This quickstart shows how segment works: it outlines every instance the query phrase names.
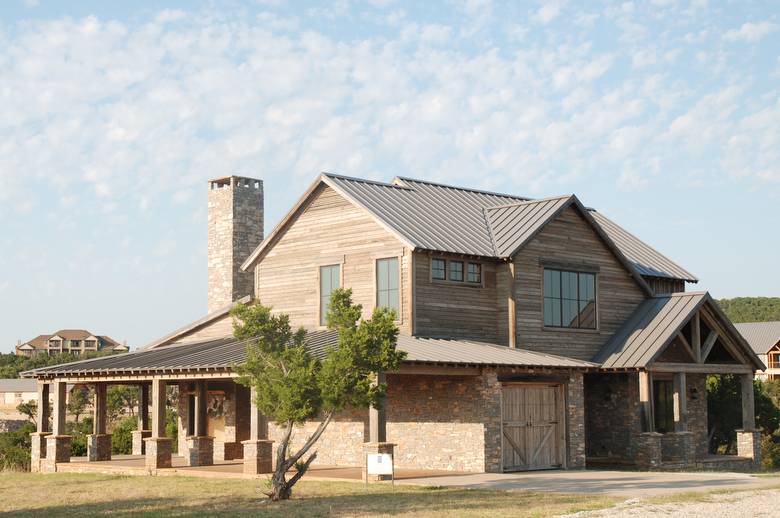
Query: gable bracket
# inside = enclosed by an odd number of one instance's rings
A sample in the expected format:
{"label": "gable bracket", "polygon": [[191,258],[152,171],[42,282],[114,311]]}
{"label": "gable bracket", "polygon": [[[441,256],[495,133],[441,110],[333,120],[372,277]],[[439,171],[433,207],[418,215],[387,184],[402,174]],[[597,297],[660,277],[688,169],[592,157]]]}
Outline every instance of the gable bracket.
{"label": "gable bracket", "polygon": [[701,355],[701,359],[698,363],[704,363],[709,355],[718,337],[718,333],[715,331],[711,331],[709,334],[702,347]]}

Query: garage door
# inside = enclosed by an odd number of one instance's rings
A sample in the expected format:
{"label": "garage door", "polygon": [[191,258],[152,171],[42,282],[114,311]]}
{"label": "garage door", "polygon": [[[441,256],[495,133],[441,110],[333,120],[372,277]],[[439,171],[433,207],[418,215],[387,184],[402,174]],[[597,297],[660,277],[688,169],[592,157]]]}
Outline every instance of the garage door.
{"label": "garage door", "polygon": [[504,471],[518,471],[559,468],[563,466],[564,444],[563,393],[562,386],[558,384],[507,384],[502,389],[502,411],[503,465]]}

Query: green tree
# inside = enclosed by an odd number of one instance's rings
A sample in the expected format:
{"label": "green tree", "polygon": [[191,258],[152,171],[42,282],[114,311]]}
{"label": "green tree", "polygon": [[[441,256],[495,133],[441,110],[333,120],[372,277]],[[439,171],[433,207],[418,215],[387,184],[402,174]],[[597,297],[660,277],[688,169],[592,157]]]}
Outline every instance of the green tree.
{"label": "green tree", "polygon": [[780,297],[738,297],[736,298],[718,300],[718,303],[732,322],[757,322],[776,321],[780,320]]}
{"label": "green tree", "polygon": [[[393,311],[383,308],[376,309],[369,320],[361,320],[362,306],[353,304],[351,290],[340,289],[333,291],[327,319],[328,327],[338,331],[338,344],[328,349],[321,359],[311,355],[304,345],[306,333],[303,329],[293,331],[287,314],[274,315],[269,307],[261,305],[238,305],[230,312],[234,318],[234,336],[248,341],[247,360],[237,367],[239,382],[256,390],[257,397],[253,402],[260,411],[282,428],[282,435],[278,443],[276,465],[271,480],[271,489],[266,494],[274,501],[290,498],[292,488],[306,472],[318,454],[315,449],[303,460],[316,443],[336,413],[348,407],[363,408],[380,404],[385,390],[385,385],[376,383],[376,373],[397,370],[405,354],[396,350],[398,330]],[[290,441],[294,426],[315,418],[319,419],[319,425],[298,451],[290,451]],[[288,481],[287,474],[293,467],[296,471]]]}
{"label": "green tree", "polygon": [[26,416],[33,424],[37,425],[37,403],[34,399],[29,401],[18,404],[16,410],[21,414]]}
{"label": "green tree", "polygon": [[137,386],[117,385],[111,385],[107,391],[107,416],[110,422],[114,422],[118,419],[126,414],[130,416],[134,416],[136,407],[139,403],[139,389]]}
{"label": "green tree", "polygon": [[81,415],[85,413],[87,406],[91,405],[92,394],[92,390],[85,387],[78,387],[71,391],[67,405],[67,412],[74,416],[76,424],[78,423]]}

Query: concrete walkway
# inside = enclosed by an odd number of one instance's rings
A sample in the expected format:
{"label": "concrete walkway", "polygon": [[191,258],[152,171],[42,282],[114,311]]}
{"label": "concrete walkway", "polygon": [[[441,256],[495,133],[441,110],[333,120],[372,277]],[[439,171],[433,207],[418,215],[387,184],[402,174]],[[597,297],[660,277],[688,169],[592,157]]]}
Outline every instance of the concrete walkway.
{"label": "concrete walkway", "polygon": [[432,486],[480,488],[487,489],[542,491],[550,492],[602,494],[631,497],[644,497],[686,492],[709,491],[719,489],[745,490],[780,486],[780,478],[759,478],[748,474],[736,473],[695,472],[681,473],[586,470],[584,471],[543,471],[509,474],[475,474],[441,477],[430,477],[400,480],[396,483]]}

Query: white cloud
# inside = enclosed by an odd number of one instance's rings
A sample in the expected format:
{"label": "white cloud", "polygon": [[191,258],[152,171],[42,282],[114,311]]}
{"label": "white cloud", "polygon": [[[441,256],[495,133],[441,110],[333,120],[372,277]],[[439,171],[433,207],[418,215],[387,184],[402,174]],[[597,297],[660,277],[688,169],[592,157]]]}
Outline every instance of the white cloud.
{"label": "white cloud", "polygon": [[545,0],[537,11],[533,17],[533,20],[541,24],[547,24],[557,18],[560,13],[563,6],[563,2]]}
{"label": "white cloud", "polygon": [[767,35],[777,30],[778,26],[774,23],[765,21],[755,23],[751,22],[746,22],[738,29],[733,29],[726,32],[723,37],[726,41],[736,41],[757,42]]}

